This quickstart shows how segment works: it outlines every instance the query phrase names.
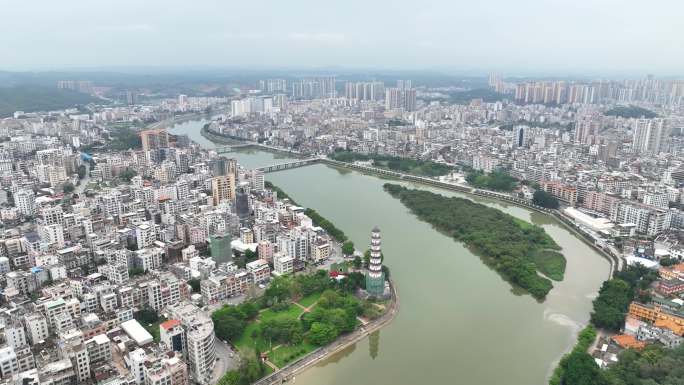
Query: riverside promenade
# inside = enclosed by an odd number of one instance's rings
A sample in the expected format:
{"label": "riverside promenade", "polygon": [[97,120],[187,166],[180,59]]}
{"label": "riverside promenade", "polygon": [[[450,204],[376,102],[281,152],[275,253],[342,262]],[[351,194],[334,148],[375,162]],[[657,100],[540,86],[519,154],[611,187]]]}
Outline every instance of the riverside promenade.
{"label": "riverside promenade", "polygon": [[390,287],[392,297],[383,315],[377,319],[373,320],[350,333],[342,336],[328,345],[317,349],[313,351],[309,354],[281,368],[275,372],[255,382],[253,385],[269,385],[282,384],[294,378],[295,376],[308,368],[321,362],[332,355],[356,343],[365,338],[372,333],[391,323],[397,315],[399,308],[399,299],[396,285],[390,279]]}

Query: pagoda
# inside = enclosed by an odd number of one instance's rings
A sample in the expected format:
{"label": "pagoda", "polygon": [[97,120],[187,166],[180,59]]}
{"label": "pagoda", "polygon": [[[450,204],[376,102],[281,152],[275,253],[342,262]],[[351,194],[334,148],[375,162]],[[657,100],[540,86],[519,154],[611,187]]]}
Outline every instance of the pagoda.
{"label": "pagoda", "polygon": [[377,226],[372,229],[371,239],[370,258],[367,274],[366,272],[366,290],[369,296],[382,297],[385,291],[385,276],[382,267],[381,237],[380,230]]}

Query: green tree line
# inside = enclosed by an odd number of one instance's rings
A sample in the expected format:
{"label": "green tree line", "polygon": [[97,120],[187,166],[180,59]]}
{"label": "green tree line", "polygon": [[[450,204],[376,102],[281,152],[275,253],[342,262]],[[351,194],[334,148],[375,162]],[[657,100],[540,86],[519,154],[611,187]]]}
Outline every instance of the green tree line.
{"label": "green tree line", "polygon": [[427,191],[406,188],[396,184],[384,184],[385,190],[398,199],[423,221],[427,222],[465,244],[482,257],[485,262],[510,282],[526,290],[537,299],[543,299],[553,287],[551,280],[538,274],[537,270],[543,271],[547,264],[560,271],[561,276],[565,268],[565,259],[561,253],[550,254],[544,258],[532,257],[547,250],[557,250],[561,248],[540,227],[525,223],[499,210],[458,197],[447,197]]}
{"label": "green tree line", "polygon": [[496,170],[490,173],[485,173],[481,171],[472,170],[466,174],[466,181],[473,186],[477,188],[509,192],[514,190],[517,185],[517,180],[506,172],[501,170]]}
{"label": "green tree line", "polygon": [[348,163],[356,161],[372,161],[375,167],[383,168],[398,172],[409,173],[421,176],[434,177],[448,174],[453,170],[451,166],[431,161],[419,160],[408,158],[403,158],[394,156],[375,154],[363,154],[350,151],[345,151],[339,150],[329,155],[330,159]]}

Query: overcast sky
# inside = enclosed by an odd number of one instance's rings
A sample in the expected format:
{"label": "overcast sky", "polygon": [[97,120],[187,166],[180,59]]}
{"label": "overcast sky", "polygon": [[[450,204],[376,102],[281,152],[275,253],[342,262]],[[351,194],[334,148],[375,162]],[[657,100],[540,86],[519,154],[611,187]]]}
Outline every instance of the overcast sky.
{"label": "overcast sky", "polygon": [[336,66],[352,68],[422,69],[452,72],[484,72],[499,70],[506,74],[652,73],[658,75],[684,75],[684,0],[325,0],[111,0],[0,0],[0,69],[21,70],[64,69],[129,66],[204,66],[270,68],[307,68]]}

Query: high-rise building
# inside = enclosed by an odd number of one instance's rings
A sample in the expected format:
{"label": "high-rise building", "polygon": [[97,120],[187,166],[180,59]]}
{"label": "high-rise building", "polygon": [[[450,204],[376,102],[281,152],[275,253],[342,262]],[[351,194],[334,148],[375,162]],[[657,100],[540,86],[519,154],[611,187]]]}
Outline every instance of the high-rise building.
{"label": "high-rise building", "polygon": [[181,110],[185,110],[187,107],[187,95],[181,94],[178,97],[178,106]]}
{"label": "high-rise building", "polygon": [[[211,383],[213,369],[216,362],[216,352],[215,345],[214,326],[211,318],[194,305],[186,302],[182,302],[176,305],[171,305],[167,307],[169,318],[179,320],[185,332],[185,337],[187,352],[187,367],[190,375],[195,382],[203,385],[207,385]],[[164,384],[173,385],[177,385],[173,380],[169,382],[158,382],[153,385],[160,385]]]}
{"label": "high-rise building", "polygon": [[18,209],[21,214],[25,216],[33,216],[35,213],[35,196],[32,190],[26,190],[17,191],[14,195],[14,199],[15,205]]}
{"label": "high-rise building", "polygon": [[384,294],[385,282],[385,277],[382,268],[381,236],[379,228],[376,226],[372,231],[371,238],[370,259],[367,273],[366,274],[366,290],[369,295],[379,297]]}
{"label": "high-rise building", "polygon": [[403,80],[399,79],[401,80],[397,80],[397,88],[399,88],[401,90],[407,90],[412,88],[412,81],[410,80]]}
{"label": "high-rise building", "polygon": [[232,239],[229,233],[225,233],[223,234],[216,234],[209,237],[209,242],[210,256],[217,264],[232,261],[232,250],[231,243]]}
{"label": "high-rise building", "polygon": [[140,132],[142,144],[143,151],[148,151],[156,149],[167,148],[169,147],[169,143],[168,134],[165,129],[151,129]]}
{"label": "high-rise building", "polygon": [[218,205],[224,201],[231,201],[235,199],[236,193],[235,178],[233,174],[229,174],[224,176],[217,176],[213,178],[211,183],[212,187],[212,201],[214,206]]}
{"label": "high-rise building", "polygon": [[638,153],[656,155],[665,150],[666,141],[669,134],[664,119],[659,118],[657,119],[638,119],[634,121],[633,149]]}
{"label": "high-rise building", "polygon": [[309,78],[299,81],[291,83],[291,97],[298,99],[332,98],[336,96],[336,76],[323,76],[319,77]]}
{"label": "high-rise building", "polygon": [[402,109],[405,111],[416,111],[416,90],[411,88],[406,88],[407,84],[410,86],[410,81],[397,81],[402,83],[402,87],[390,88],[385,89],[385,110],[391,110]]}
{"label": "high-rise building", "polygon": [[414,89],[405,89],[403,92],[403,107],[405,111],[415,111],[416,109],[416,90]]}
{"label": "high-rise building", "polygon": [[515,134],[515,141],[516,147],[521,148],[519,147],[524,147],[526,143],[526,138],[525,134],[527,127],[528,126],[521,125],[517,126],[516,126],[514,130]]}
{"label": "high-rise building", "polygon": [[211,172],[214,177],[230,175],[237,177],[238,170],[238,166],[236,158],[229,158],[221,157],[214,160],[210,163]]}
{"label": "high-rise building", "polygon": [[401,89],[397,88],[387,88],[385,91],[385,110],[392,110],[396,109],[401,108],[403,104],[402,99],[402,93]]}
{"label": "high-rise building", "polygon": [[254,170],[251,172],[250,179],[250,187],[255,190],[258,191],[263,191],[265,188],[265,179],[263,171],[259,170]]}

